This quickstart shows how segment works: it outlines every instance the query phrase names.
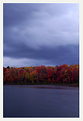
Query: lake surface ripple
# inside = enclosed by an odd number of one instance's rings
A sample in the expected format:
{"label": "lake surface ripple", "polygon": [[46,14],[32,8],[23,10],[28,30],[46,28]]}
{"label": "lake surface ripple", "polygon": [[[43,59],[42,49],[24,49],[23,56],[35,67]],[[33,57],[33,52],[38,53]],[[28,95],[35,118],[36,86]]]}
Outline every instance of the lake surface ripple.
{"label": "lake surface ripple", "polygon": [[68,118],[69,117],[79,117],[79,88],[77,87],[58,86],[53,85],[4,85],[3,88],[3,117],[27,117],[25,118],[32,117],[51,117],[64,117],[62,118],[66,117]]}

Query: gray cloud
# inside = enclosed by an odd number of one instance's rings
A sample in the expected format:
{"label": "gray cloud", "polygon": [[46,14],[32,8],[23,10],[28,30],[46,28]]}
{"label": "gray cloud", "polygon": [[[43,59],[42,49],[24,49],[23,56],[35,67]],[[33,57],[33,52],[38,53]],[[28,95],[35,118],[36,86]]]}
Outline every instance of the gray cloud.
{"label": "gray cloud", "polygon": [[[11,59],[21,59],[26,59],[28,60],[33,59],[35,65],[36,62],[40,61],[40,64],[44,63],[46,66],[46,64],[55,65],[66,63],[67,64],[74,64],[79,63],[79,16],[78,12],[79,12],[78,8],[78,4],[4,4],[4,27],[3,38],[4,36],[3,42],[4,40],[4,58],[6,59],[10,58]],[[24,61],[22,61],[20,62],[24,63]],[[6,62],[5,60],[4,65]]]}

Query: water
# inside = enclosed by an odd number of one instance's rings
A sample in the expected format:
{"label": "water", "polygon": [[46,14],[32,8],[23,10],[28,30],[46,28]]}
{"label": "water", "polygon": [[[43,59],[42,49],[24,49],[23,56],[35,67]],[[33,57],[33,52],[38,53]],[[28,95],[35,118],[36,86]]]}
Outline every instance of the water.
{"label": "water", "polygon": [[79,117],[79,89],[76,87],[72,87],[58,86],[40,85],[39,86],[37,85],[32,86],[30,85],[26,86],[28,85],[8,85],[3,87],[3,117],[43,117],[63,117]]}

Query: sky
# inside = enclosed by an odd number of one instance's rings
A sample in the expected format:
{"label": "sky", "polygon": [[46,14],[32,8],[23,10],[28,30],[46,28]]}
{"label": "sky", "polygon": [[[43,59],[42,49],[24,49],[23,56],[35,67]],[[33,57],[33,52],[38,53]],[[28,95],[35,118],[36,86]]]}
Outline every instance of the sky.
{"label": "sky", "polygon": [[26,4],[20,3],[8,3],[4,3],[3,6],[3,66],[7,67],[8,66],[15,67],[34,66],[38,66],[42,65],[49,66],[53,66],[65,64],[71,65],[72,64],[79,64],[79,4],[75,3],[24,3]]}

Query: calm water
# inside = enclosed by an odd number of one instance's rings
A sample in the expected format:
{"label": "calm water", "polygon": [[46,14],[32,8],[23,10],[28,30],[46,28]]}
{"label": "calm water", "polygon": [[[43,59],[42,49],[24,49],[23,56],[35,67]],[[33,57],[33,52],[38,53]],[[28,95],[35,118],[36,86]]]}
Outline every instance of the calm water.
{"label": "calm water", "polygon": [[44,85],[37,85],[33,86],[27,85],[29,86],[20,85],[18,86],[14,85],[10,85],[8,86],[4,86],[3,89],[4,89],[3,92],[3,116],[6,117],[79,117],[79,89],[76,87],[54,86]]}

